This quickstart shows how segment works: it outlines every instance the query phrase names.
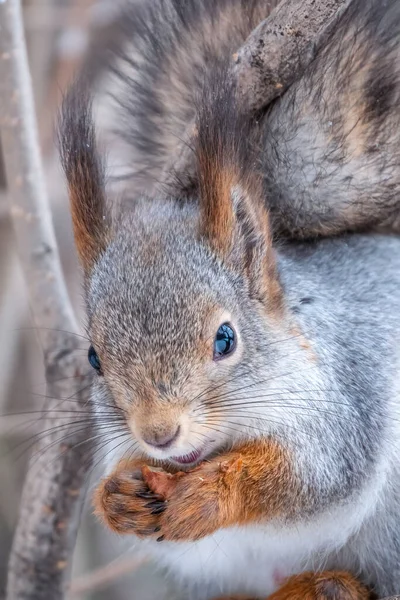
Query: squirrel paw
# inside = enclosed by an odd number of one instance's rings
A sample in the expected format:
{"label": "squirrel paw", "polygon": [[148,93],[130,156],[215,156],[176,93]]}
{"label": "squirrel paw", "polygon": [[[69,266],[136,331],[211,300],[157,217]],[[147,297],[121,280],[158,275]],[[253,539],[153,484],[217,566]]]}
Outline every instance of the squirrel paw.
{"label": "squirrel paw", "polygon": [[114,532],[154,537],[159,541],[193,541],[212,534],[218,529],[235,523],[235,493],[237,479],[242,469],[242,460],[226,455],[203,463],[191,471],[172,474],[151,468],[140,461],[122,461],[112,475],[102,481],[96,490],[94,498],[95,512]]}
{"label": "squirrel paw", "polygon": [[117,470],[107,478],[102,481],[96,489],[93,501],[96,513],[107,526],[117,533],[124,534],[134,534],[141,537],[160,536],[160,517],[167,507],[164,496],[152,491],[147,484],[143,475],[143,462],[130,462],[124,461],[118,465]]}
{"label": "squirrel paw", "polygon": [[[328,572],[316,573],[308,572],[292,576],[288,580],[277,592],[268,597],[268,600],[371,600],[371,595],[369,591],[349,573],[338,571],[326,571]],[[251,600],[242,596],[229,596],[213,600]]]}
{"label": "squirrel paw", "polygon": [[234,504],[230,491],[234,488],[235,476],[241,469],[241,461],[235,457],[231,461],[229,456],[223,456],[229,460],[221,460],[221,457],[204,462],[192,470],[185,473],[179,473],[172,477],[165,473],[157,473],[153,481],[149,481],[150,488],[155,492],[165,492],[166,508],[160,516],[159,524],[160,528],[160,536],[157,540],[186,541],[194,541],[212,534],[218,529],[233,524]]}
{"label": "squirrel paw", "polygon": [[270,596],[269,600],[370,600],[371,596],[369,591],[349,573],[337,571],[326,571],[328,572],[316,573],[308,572],[293,576],[276,592]]}
{"label": "squirrel paw", "polygon": [[160,542],[164,540],[179,541],[192,541],[211,534],[224,524],[221,519],[218,489],[221,479],[227,475],[226,463],[218,461],[206,462],[189,472],[171,474],[164,471],[152,469],[140,461],[124,462],[119,464],[116,470],[97,487],[94,497],[95,513],[114,531],[121,534],[135,534],[141,537],[154,537]]}

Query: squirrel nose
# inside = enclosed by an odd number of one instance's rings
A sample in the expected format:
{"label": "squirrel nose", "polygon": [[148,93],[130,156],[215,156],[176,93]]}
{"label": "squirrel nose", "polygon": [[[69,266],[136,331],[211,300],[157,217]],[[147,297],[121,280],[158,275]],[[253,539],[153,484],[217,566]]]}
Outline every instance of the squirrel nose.
{"label": "squirrel nose", "polygon": [[144,442],[149,445],[159,449],[165,449],[169,448],[178,437],[180,433],[180,425],[178,425],[175,431],[166,433],[164,432],[157,432],[147,433],[147,435],[143,437]]}

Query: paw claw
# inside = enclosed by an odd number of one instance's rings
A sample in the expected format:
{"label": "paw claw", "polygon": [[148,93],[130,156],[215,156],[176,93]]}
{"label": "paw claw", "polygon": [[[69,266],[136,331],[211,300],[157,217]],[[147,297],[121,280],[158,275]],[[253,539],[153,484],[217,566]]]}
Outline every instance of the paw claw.
{"label": "paw claw", "polygon": [[162,513],[166,510],[166,506],[164,505],[162,505],[158,507],[153,509],[151,512],[152,515],[157,515]]}
{"label": "paw claw", "polygon": [[159,530],[155,531],[159,525],[160,515],[166,508],[164,497],[153,492],[142,479],[141,472],[134,468],[133,472],[129,469],[129,465],[123,464],[123,469],[112,474],[108,479],[101,482],[96,491],[94,499],[95,509],[97,513],[112,530],[118,533],[130,534],[134,533],[144,537],[154,536]]}
{"label": "paw claw", "polygon": [[157,497],[153,492],[149,491],[147,492],[136,492],[136,496],[142,499],[148,500],[152,500],[157,499]]}

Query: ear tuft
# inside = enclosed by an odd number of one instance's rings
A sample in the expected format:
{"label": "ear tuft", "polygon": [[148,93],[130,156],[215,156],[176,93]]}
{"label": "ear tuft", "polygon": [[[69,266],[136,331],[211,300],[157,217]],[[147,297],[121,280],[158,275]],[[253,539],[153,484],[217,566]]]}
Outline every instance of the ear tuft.
{"label": "ear tuft", "polygon": [[109,218],[106,211],[104,166],[98,154],[96,146],[95,130],[92,117],[92,101],[86,89],[79,84],[75,84],[71,89],[63,101],[59,122],[59,144],[61,161],[66,177],[68,186],[75,241],[79,257],[86,275],[88,275],[99,257],[105,250],[109,242]]}
{"label": "ear tuft", "polygon": [[211,79],[205,83],[197,108],[197,118],[195,142],[195,149],[200,198],[200,233],[208,242],[215,252],[223,257],[229,254],[232,248],[235,225],[235,218],[232,200],[232,188],[240,183],[250,155],[249,136],[251,129],[249,119],[240,113],[237,106],[235,88],[229,77],[229,71],[224,65],[213,72]]}
{"label": "ear tuft", "polygon": [[276,266],[268,213],[264,203],[262,180],[258,171],[256,141],[258,137],[256,120],[247,112],[243,113],[238,105],[236,91],[229,74],[229,68],[222,66],[206,84],[197,110],[198,118],[195,142],[200,198],[200,234],[219,257],[244,273],[249,281],[251,296],[264,304],[269,311],[279,314],[283,304],[283,297]]}

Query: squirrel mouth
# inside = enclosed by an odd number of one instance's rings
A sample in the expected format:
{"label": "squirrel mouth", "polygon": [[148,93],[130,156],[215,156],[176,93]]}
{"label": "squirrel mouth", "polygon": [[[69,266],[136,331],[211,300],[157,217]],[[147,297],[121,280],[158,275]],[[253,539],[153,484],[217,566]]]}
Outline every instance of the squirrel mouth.
{"label": "squirrel mouth", "polygon": [[198,461],[204,451],[201,449],[199,450],[195,450],[188,454],[181,456],[176,456],[170,457],[169,461],[170,460],[174,462],[179,464],[186,465],[194,463]]}

